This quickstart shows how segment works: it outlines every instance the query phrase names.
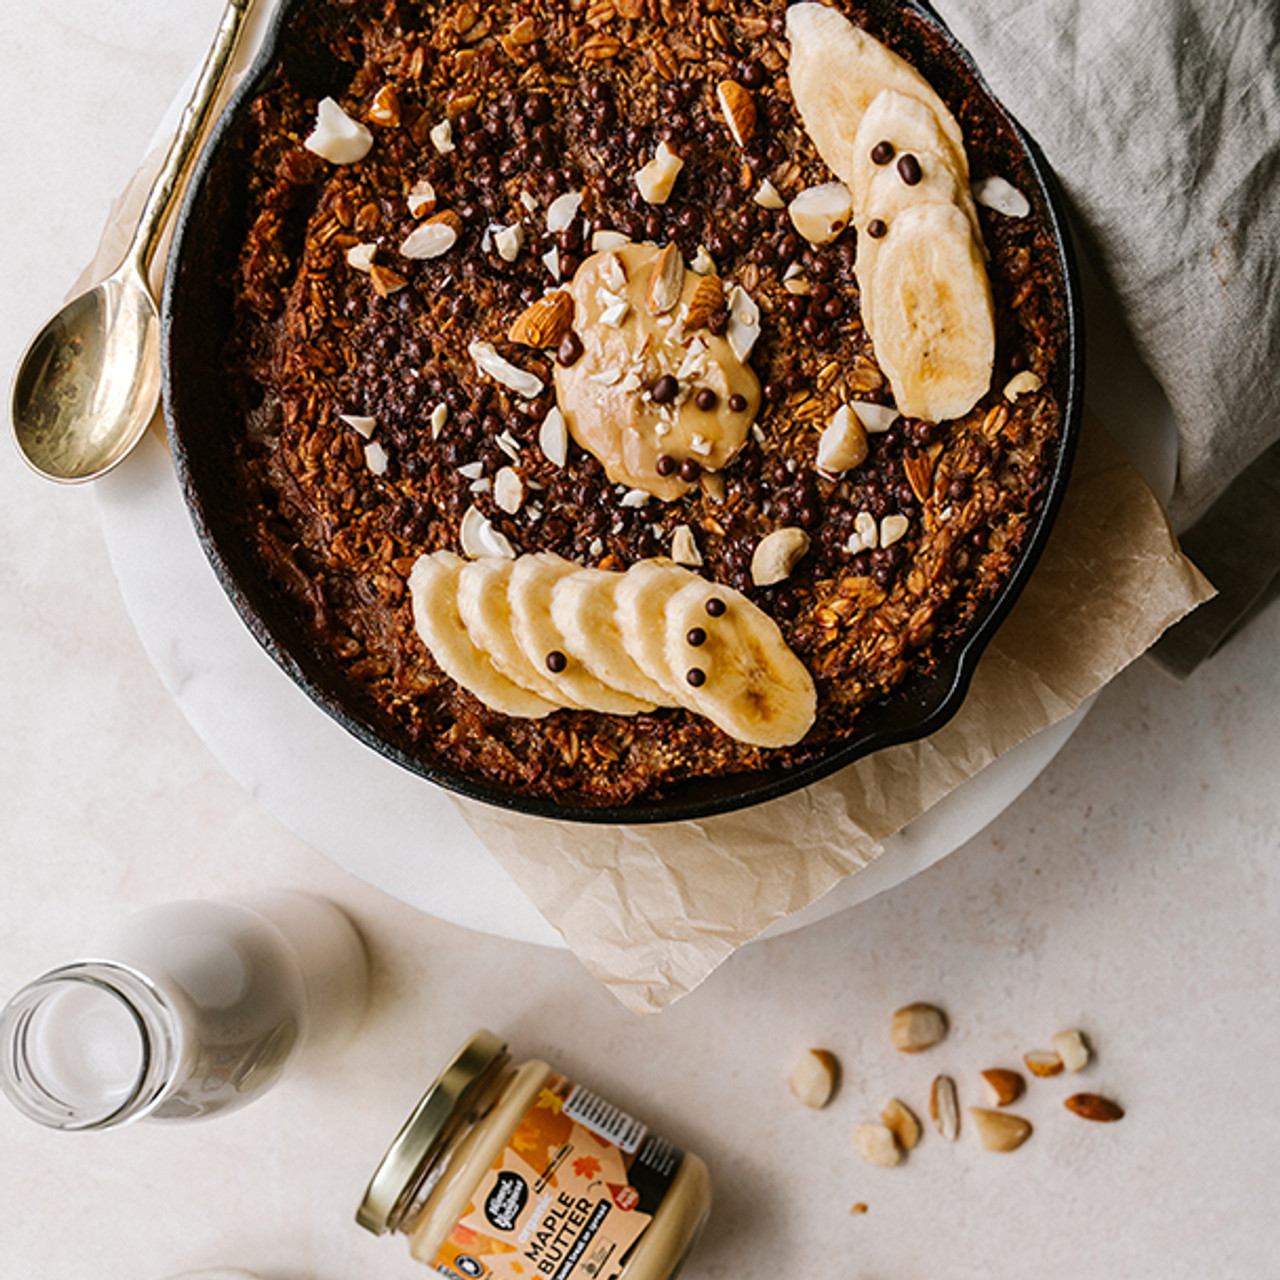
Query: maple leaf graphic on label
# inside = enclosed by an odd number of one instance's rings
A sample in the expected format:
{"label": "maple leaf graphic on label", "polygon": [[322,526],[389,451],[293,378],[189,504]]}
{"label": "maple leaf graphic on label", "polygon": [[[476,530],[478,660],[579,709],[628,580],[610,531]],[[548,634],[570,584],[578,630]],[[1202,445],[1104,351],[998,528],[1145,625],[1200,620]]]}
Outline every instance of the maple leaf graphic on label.
{"label": "maple leaf graphic on label", "polygon": [[540,1108],[546,1109],[558,1115],[563,1107],[564,1099],[560,1094],[548,1088],[543,1088],[540,1093],[535,1105]]}
{"label": "maple leaf graphic on label", "polygon": [[593,1156],[583,1156],[574,1161],[573,1166],[574,1173],[579,1177],[588,1181],[593,1180],[602,1170],[601,1163]]}
{"label": "maple leaf graphic on label", "polygon": [[635,1188],[627,1184],[620,1184],[608,1183],[608,1189],[615,1204],[620,1210],[629,1211],[635,1209],[639,1202],[639,1195]]}

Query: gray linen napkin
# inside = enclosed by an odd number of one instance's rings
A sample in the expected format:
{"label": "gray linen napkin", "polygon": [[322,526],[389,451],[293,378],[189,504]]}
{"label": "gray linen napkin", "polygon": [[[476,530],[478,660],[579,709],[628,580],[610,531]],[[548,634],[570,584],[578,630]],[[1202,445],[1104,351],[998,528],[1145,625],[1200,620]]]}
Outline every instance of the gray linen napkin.
{"label": "gray linen napkin", "polygon": [[[1114,295],[1137,349],[1169,399],[1178,431],[1178,476],[1169,511],[1193,558],[1222,594],[1209,615],[1193,614],[1160,652],[1179,651],[1170,668],[1185,674],[1264,596],[1280,569],[1280,456],[1267,448],[1280,438],[1280,5],[1274,0],[934,0],[938,12],[975,57],[992,89],[1040,144],[1064,187],[1083,252]],[[1242,491],[1224,499],[1228,486],[1253,465],[1259,469]],[[1226,504],[1192,534],[1191,530],[1220,498]]]}

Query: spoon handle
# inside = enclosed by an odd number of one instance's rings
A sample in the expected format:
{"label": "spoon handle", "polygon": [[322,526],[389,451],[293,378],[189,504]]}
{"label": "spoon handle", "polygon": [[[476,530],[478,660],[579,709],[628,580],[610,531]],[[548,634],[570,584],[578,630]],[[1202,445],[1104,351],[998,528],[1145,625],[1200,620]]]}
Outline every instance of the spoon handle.
{"label": "spoon handle", "polygon": [[221,88],[253,0],[228,0],[214,43],[207,56],[192,94],[185,107],[161,168],[151,188],[130,245],[127,260],[132,262],[144,281],[170,206],[195,153],[209,115]]}

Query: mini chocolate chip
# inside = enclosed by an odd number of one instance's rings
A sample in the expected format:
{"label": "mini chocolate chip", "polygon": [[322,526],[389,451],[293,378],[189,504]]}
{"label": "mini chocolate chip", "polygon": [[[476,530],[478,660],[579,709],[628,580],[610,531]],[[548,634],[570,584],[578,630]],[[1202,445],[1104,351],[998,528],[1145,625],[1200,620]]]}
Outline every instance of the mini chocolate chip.
{"label": "mini chocolate chip", "polygon": [[921,181],[922,173],[918,159],[910,153],[905,153],[898,159],[897,170],[903,182],[909,185],[916,185]]}
{"label": "mini chocolate chip", "polygon": [[693,667],[686,672],[686,680],[689,685],[696,688],[702,686],[706,681],[706,672],[699,668]]}
{"label": "mini chocolate chip", "polygon": [[583,353],[583,344],[575,331],[570,330],[565,333],[559,344],[557,351],[557,362],[563,367],[569,367],[576,363]]}
{"label": "mini chocolate chip", "polygon": [[549,671],[557,674],[563,672],[567,666],[567,659],[565,654],[558,650],[553,650],[546,655],[546,665]]}
{"label": "mini chocolate chip", "polygon": [[665,454],[659,456],[656,461],[655,467],[658,474],[665,477],[671,475],[675,472],[677,465],[676,460],[670,456]]}
{"label": "mini chocolate chip", "polygon": [[875,165],[882,166],[888,164],[894,157],[896,153],[894,145],[889,140],[881,140],[871,150],[870,157]]}
{"label": "mini chocolate chip", "polygon": [[887,234],[888,228],[887,224],[881,219],[872,219],[867,225],[866,231],[869,236],[876,239],[882,238]]}
{"label": "mini chocolate chip", "polygon": [[691,483],[697,480],[701,472],[701,466],[695,459],[687,458],[681,461],[679,468],[679,475],[682,480]]}
{"label": "mini chocolate chip", "polygon": [[696,393],[695,402],[700,411],[708,412],[714,409],[718,401],[717,393],[709,387],[703,387]]}
{"label": "mini chocolate chip", "polygon": [[687,632],[686,639],[689,645],[695,647],[699,647],[704,644],[707,638],[706,631],[699,627],[693,627]]}
{"label": "mini chocolate chip", "polygon": [[679,391],[679,382],[672,374],[664,374],[656,381],[651,390],[652,399],[657,403],[662,404],[673,402]]}
{"label": "mini chocolate chip", "polygon": [[726,612],[726,602],[721,598],[712,596],[706,600],[704,608],[708,615],[714,617],[720,617]]}
{"label": "mini chocolate chip", "polygon": [[747,401],[745,397],[738,393],[734,393],[729,397],[728,406],[731,411],[735,413],[741,413],[747,408]]}

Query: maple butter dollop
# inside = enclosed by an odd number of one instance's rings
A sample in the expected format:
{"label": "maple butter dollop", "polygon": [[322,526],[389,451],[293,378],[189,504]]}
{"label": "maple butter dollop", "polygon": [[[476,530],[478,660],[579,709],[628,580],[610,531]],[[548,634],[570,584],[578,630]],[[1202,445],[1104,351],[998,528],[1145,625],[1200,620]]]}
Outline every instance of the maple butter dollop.
{"label": "maple butter dollop", "polygon": [[761,403],[759,379],[725,337],[713,335],[702,323],[691,327],[689,305],[702,277],[679,264],[679,300],[656,315],[651,302],[651,282],[661,251],[657,245],[633,243],[589,256],[577,270],[569,290],[574,300],[574,328],[583,346],[582,356],[570,366],[555,366],[557,400],[573,439],[602,463],[609,479],[669,501],[680,497],[691,485],[680,474],[680,463],[691,459],[701,471],[720,471],[742,447]]}

